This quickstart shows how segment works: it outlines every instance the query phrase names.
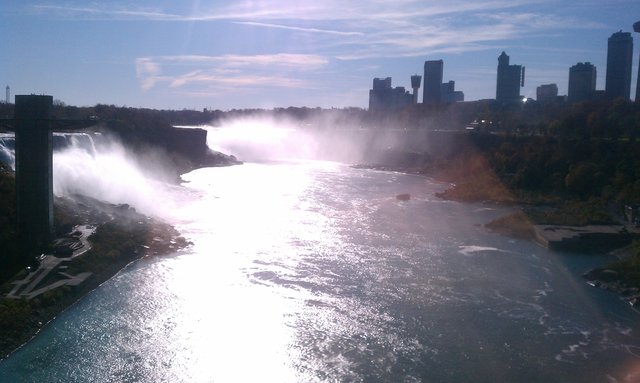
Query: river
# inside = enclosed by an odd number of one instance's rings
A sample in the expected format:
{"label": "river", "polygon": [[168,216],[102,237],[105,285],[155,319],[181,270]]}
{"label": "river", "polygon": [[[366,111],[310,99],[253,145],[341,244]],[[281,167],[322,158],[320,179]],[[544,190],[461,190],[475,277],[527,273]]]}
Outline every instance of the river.
{"label": "river", "polygon": [[[181,186],[160,185],[163,197],[156,205],[193,245],[183,252],[137,261],[56,318],[36,338],[0,363],[0,382],[550,382],[620,382],[637,380],[640,367],[640,328],[637,313],[611,293],[588,286],[579,275],[606,260],[601,257],[550,252],[533,243],[490,233],[481,225],[508,212],[510,208],[445,201],[433,196],[448,186],[425,177],[353,168],[337,162],[274,159],[225,168],[203,168],[184,175]],[[396,200],[396,194],[411,193],[410,201]]]}

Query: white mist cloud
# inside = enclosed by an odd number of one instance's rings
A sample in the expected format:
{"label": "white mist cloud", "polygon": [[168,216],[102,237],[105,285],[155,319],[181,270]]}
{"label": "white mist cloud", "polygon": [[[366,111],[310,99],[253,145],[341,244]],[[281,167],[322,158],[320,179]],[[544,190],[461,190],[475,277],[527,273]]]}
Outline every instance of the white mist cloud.
{"label": "white mist cloud", "polygon": [[208,127],[208,146],[215,150],[235,155],[243,161],[256,162],[284,159],[316,159],[318,151],[318,140],[295,123],[284,119],[277,119],[262,117],[247,117],[234,119],[222,122],[219,127]]}
{"label": "white mist cloud", "polygon": [[162,174],[165,170],[157,167],[164,162],[156,160],[154,169],[154,162],[145,160],[145,156],[153,157],[154,153],[138,153],[134,155],[128,152],[118,142],[110,141],[97,146],[94,153],[81,146],[73,145],[63,150],[54,152],[53,163],[53,191],[56,196],[64,196],[72,198],[77,194],[90,197],[113,204],[128,204],[142,213],[168,219],[173,209],[172,203],[163,191],[168,186],[165,182],[167,176]]}

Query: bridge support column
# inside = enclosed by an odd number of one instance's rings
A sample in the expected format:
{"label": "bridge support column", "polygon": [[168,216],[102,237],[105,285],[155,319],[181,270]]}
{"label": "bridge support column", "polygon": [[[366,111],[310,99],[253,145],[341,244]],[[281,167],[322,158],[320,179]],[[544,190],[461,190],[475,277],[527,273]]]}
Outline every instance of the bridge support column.
{"label": "bridge support column", "polygon": [[51,239],[53,232],[52,134],[51,126],[52,96],[36,95],[15,95],[15,135],[17,215],[17,228],[20,245],[21,256],[30,258],[38,255]]}

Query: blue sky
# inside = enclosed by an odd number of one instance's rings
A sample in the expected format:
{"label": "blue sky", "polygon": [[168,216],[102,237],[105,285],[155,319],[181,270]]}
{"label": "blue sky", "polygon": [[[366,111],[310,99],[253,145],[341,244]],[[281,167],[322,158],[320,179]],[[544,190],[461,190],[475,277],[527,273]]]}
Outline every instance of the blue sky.
{"label": "blue sky", "polygon": [[[140,107],[179,109],[202,109],[265,108],[295,106],[325,107],[366,106],[373,77],[392,77],[394,86],[409,86],[409,75],[422,72],[424,60],[444,59],[444,81],[455,80],[457,90],[464,91],[467,100],[495,98],[497,56],[504,50],[511,58],[511,63],[526,66],[526,84],[521,94],[535,98],[535,88],[540,84],[557,83],[561,94],[567,94],[568,68],[578,62],[591,61],[598,69],[598,89],[604,89],[607,37],[619,30],[632,32],[632,24],[640,19],[640,0],[586,0],[568,1],[546,0],[452,0],[444,1],[410,0],[382,1],[378,0],[228,1],[187,0],[181,1],[39,1],[3,0],[0,4],[0,85],[10,85],[13,94],[50,94],[67,104],[88,105],[102,103]],[[632,90],[634,96],[640,46],[640,33],[634,33],[634,52]]]}

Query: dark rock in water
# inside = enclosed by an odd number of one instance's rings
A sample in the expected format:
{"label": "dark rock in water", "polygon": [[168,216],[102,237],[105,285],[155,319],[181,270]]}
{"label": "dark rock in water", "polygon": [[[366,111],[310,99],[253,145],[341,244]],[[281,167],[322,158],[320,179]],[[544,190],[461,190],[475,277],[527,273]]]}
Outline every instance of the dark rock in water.
{"label": "dark rock in water", "polygon": [[610,282],[615,281],[619,279],[619,274],[616,270],[608,269],[596,268],[598,269],[593,269],[586,272],[582,276],[593,284],[601,285],[601,284]]}
{"label": "dark rock in water", "polygon": [[216,166],[227,166],[243,164],[241,160],[240,162],[235,156],[226,154],[209,149],[204,157],[200,159],[199,166],[211,167]]}
{"label": "dark rock in water", "polygon": [[410,194],[406,193],[404,194],[400,194],[396,196],[396,199],[402,201],[409,201],[411,197]]}
{"label": "dark rock in water", "polygon": [[619,276],[618,272],[615,271],[610,269],[605,269],[600,272],[599,276],[600,280],[607,282],[615,280],[617,280]]}

